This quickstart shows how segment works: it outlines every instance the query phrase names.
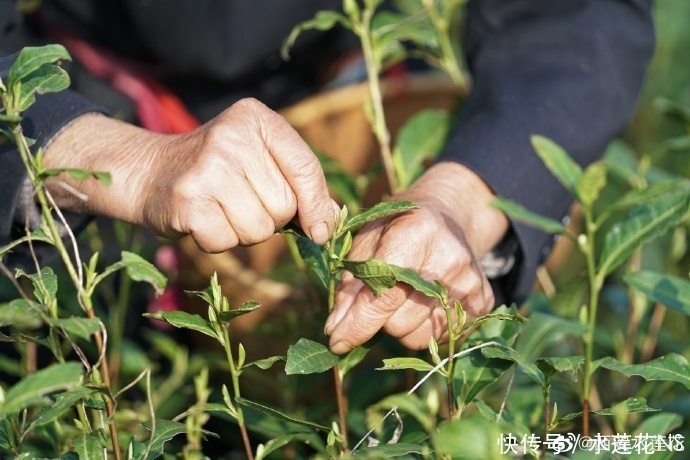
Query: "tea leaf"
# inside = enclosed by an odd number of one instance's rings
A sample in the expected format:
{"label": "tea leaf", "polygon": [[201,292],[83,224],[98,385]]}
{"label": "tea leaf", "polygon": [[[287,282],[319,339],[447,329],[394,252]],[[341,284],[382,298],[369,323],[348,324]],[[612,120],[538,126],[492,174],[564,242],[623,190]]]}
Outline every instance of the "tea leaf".
{"label": "tea leaf", "polygon": [[391,266],[381,259],[373,259],[362,261],[344,260],[342,263],[345,269],[351,272],[355,278],[359,279],[365,283],[373,292],[375,296],[379,296],[394,286],[396,282],[396,278]]}
{"label": "tea leaf", "polygon": [[366,223],[382,218],[391,216],[409,211],[419,207],[410,201],[391,201],[377,204],[368,210],[363,212],[356,216],[351,218],[346,224],[338,236],[342,235],[348,231],[354,231]]}
{"label": "tea leaf", "polygon": [[319,343],[304,338],[300,338],[296,344],[290,346],[287,353],[287,359],[285,369],[286,374],[290,375],[295,374],[307,374],[324,372],[332,368],[338,361],[338,356],[330,352],[327,347]]}
{"label": "tea leaf", "polygon": [[295,441],[299,441],[303,442],[308,440],[310,438],[303,433],[290,433],[270,440],[263,445],[263,449],[260,455],[259,455],[257,450],[256,460],[261,460],[265,458],[270,454],[285,446],[291,442]]}
{"label": "tea leaf", "polygon": [[216,339],[219,338],[210,321],[206,320],[197,314],[191,314],[181,311],[160,311],[152,314],[149,313],[143,314],[143,316],[158,320],[164,321],[178,328],[195,330]]}
{"label": "tea leaf", "polygon": [[544,231],[548,233],[553,233],[560,234],[565,233],[566,227],[559,222],[555,220],[539,215],[528,210],[523,206],[511,200],[499,197],[495,197],[491,203],[491,205],[506,214],[510,219]]}
{"label": "tea leaf", "polygon": [[462,393],[462,402],[466,405],[473,401],[479,392],[490,385],[496,382],[502,374],[512,366],[512,362],[501,359],[490,359],[484,356],[480,350],[475,350],[466,357],[462,359],[457,360],[454,366],[453,386],[459,393],[465,386],[465,390]]}
{"label": "tea leaf", "polygon": [[526,362],[513,348],[495,347],[486,347],[481,350],[483,355],[488,358],[498,359],[502,359],[514,362],[520,367],[522,371],[538,384],[543,387],[545,384],[544,374],[539,369],[536,364]]}
{"label": "tea leaf", "polygon": [[338,366],[339,371],[341,375],[341,379],[353,368],[358,364],[364,359],[371,349],[371,346],[362,345],[355,348],[346,354],[339,357]]}
{"label": "tea leaf", "polygon": [[546,137],[535,135],[530,138],[536,152],[544,164],[549,170],[565,187],[569,191],[576,196],[576,186],[582,174],[582,170],[580,166],[572,160],[572,158],[566,153],[564,149]]}
{"label": "tea leaf", "polygon": [[[608,416],[612,416],[615,414],[626,414],[650,412],[657,412],[661,410],[648,407],[646,399],[641,397],[632,397],[611,407],[595,411],[590,412],[594,414]],[[570,421],[578,417],[582,416],[583,412],[582,411],[568,414],[558,419],[556,423],[560,424],[563,422]]]}
{"label": "tea leaf", "polygon": [[297,247],[302,258],[305,264],[316,276],[320,280],[324,287],[327,287],[329,282],[329,270],[324,249],[316,244],[308,238],[296,236]]}
{"label": "tea leaf", "polygon": [[92,318],[70,317],[71,318],[57,319],[51,319],[50,323],[53,327],[62,328],[71,336],[75,336],[83,339],[88,340],[90,336],[101,331],[100,322],[99,318]]}
{"label": "tea leaf", "polygon": [[297,38],[302,32],[313,29],[322,31],[331,30],[337,23],[348,29],[352,29],[352,22],[343,15],[335,11],[318,11],[314,18],[303,22],[295,26],[288,37],[284,42],[281,48],[281,55],[284,60],[289,60],[289,51]]}
{"label": "tea leaf", "polygon": [[16,269],[15,276],[17,278],[24,276],[30,279],[34,287],[34,295],[39,302],[43,305],[49,306],[54,302],[58,287],[58,283],[57,276],[50,267],[43,267],[40,272],[40,274],[28,274],[20,269]]}
{"label": "tea leaf", "polygon": [[400,130],[397,138],[395,155],[399,157],[396,163],[399,167],[397,171],[401,188],[404,189],[414,182],[423,171],[423,164],[425,160],[436,158],[444,146],[450,124],[450,118],[447,111],[439,109],[428,109],[417,113],[408,120]]}
{"label": "tea leaf", "polygon": [[88,396],[96,392],[95,389],[82,386],[78,386],[70,390],[59,394],[53,403],[45,406],[38,413],[31,423],[32,427],[39,427],[50,423],[56,420],[66,411]]}
{"label": "tea leaf", "polygon": [[577,182],[576,187],[577,195],[581,204],[587,208],[591,207],[595,203],[606,184],[607,165],[603,162],[595,162],[586,169]]}
{"label": "tea leaf", "polygon": [[111,175],[106,172],[92,171],[83,169],[65,168],[58,169],[52,169],[42,170],[38,177],[41,181],[51,177],[57,176],[64,173],[77,180],[85,180],[91,177],[103,183],[104,185],[109,186],[111,182]]}
{"label": "tea leaf", "polygon": [[422,452],[427,452],[430,450],[422,445],[407,443],[397,443],[393,444],[384,444],[372,447],[362,448],[353,453],[353,457],[380,458],[397,457],[406,456],[412,454],[422,454]]}
{"label": "tea leaf", "polygon": [[32,105],[35,101],[35,94],[43,94],[61,91],[68,88],[70,84],[70,79],[66,71],[56,65],[49,64],[41,67],[35,70],[25,77],[22,82],[18,96],[14,102],[15,106],[14,108],[16,112],[22,112]]}
{"label": "tea leaf", "polygon": [[0,248],[0,261],[4,255],[9,252],[15,247],[21,244],[30,240],[33,242],[38,241],[46,242],[49,243],[53,240],[45,234],[42,230],[39,229],[31,233],[30,236],[28,235],[18,239]]}
{"label": "tea leaf", "polygon": [[[658,435],[664,435],[678,428],[682,423],[682,416],[678,414],[665,412],[666,413],[656,414],[642,421],[635,429],[635,433],[640,433]],[[634,457],[637,458],[647,458],[645,457]]]}
{"label": "tea leaf", "polygon": [[642,244],[659,236],[677,225],[686,216],[688,209],[688,194],[686,190],[679,193],[669,193],[652,202],[634,207],[626,220],[613,226],[607,233],[603,249],[600,257],[598,270],[605,276],[610,273],[621,264]]}
{"label": "tea leaf", "polygon": [[132,280],[136,281],[149,283],[156,290],[156,295],[160,295],[167,284],[167,279],[155,266],[138,255],[127,251],[122,251],[122,260],[106,268],[103,273],[97,276],[92,285],[93,288],[106,277],[120,269],[125,269]]}
{"label": "tea leaf", "polygon": [[690,365],[685,357],[675,353],[671,353],[643,364],[624,364],[612,357],[605,357],[594,362],[594,365],[622,373],[628,376],[640,376],[648,381],[655,380],[666,380],[678,382],[690,390]]}
{"label": "tea leaf", "polygon": [[[152,438],[149,442],[151,443],[151,448],[146,460],[153,460],[164,454],[164,444],[179,434],[188,432],[185,424],[161,419],[156,419],[155,430],[152,434]],[[141,424],[146,430],[151,431],[151,422],[146,422]]]}
{"label": "tea leaf", "polygon": [[68,390],[76,386],[80,383],[83,369],[81,364],[77,362],[68,362],[66,363],[54,364],[38,371],[24,378],[8,390],[5,395],[5,402],[0,409],[0,415],[16,413],[26,408],[40,403],[44,401],[44,397],[52,393]]}
{"label": "tea leaf", "polygon": [[411,369],[419,371],[428,372],[434,369],[433,365],[417,358],[409,357],[402,357],[398,358],[383,359],[384,367],[378,368],[376,370],[392,370]]}
{"label": "tea leaf", "polygon": [[538,358],[536,362],[537,366],[547,378],[551,377],[555,372],[571,372],[575,377],[584,362],[584,356],[572,356],[570,357],[554,357]]}
{"label": "tea leaf", "polygon": [[651,271],[638,271],[640,272],[630,273],[623,278],[626,283],[644,294],[650,299],[663,304],[686,315],[690,315],[690,281],[679,277]]}
{"label": "tea leaf", "polygon": [[258,360],[245,364],[242,368],[247,368],[251,366],[255,366],[261,369],[266,370],[270,368],[274,364],[279,361],[286,361],[286,356],[274,356],[272,357],[266,358]]}
{"label": "tea leaf", "polygon": [[259,308],[261,304],[257,302],[250,300],[245,302],[236,309],[233,310],[223,311],[219,313],[219,320],[223,323],[227,323],[233,319],[240,316],[250,313],[255,310]]}
{"label": "tea leaf", "polygon": [[21,81],[27,76],[44,65],[55,63],[56,61],[63,60],[69,61],[71,58],[68,52],[62,45],[53,44],[39,47],[26,47],[22,49],[12,66],[7,77],[7,84],[8,88],[12,87]]}
{"label": "tea leaf", "polygon": [[660,182],[653,184],[645,188],[632,190],[610,205],[609,211],[619,210],[629,208],[633,206],[652,202],[670,193],[677,193],[684,190],[686,191],[690,189],[690,181],[683,179]]}
{"label": "tea leaf", "polygon": [[501,433],[507,433],[502,422],[490,422],[479,415],[467,416],[463,415],[461,420],[443,424],[433,433],[432,438],[435,455],[439,458],[468,459],[496,459],[505,458],[496,440],[501,438]]}
{"label": "tea leaf", "polygon": [[416,290],[427,296],[436,298],[442,301],[443,294],[436,284],[423,279],[418,273],[411,269],[389,264],[390,267],[395,277],[396,281],[405,283],[411,286]]}
{"label": "tea leaf", "polygon": [[20,299],[16,299],[6,304],[0,306],[0,327],[13,326],[19,328],[37,328],[41,326],[42,322],[40,313],[41,305],[31,300]]}
{"label": "tea leaf", "polygon": [[235,400],[238,404],[253,408],[265,414],[277,419],[297,424],[322,431],[329,432],[330,428],[318,424],[313,422],[297,419],[271,407],[254,402],[240,397],[235,398]]}
{"label": "tea leaf", "polygon": [[80,459],[78,460],[107,460],[105,447],[106,445],[103,441],[104,432],[102,435],[100,429],[77,437],[73,440],[73,446]]}

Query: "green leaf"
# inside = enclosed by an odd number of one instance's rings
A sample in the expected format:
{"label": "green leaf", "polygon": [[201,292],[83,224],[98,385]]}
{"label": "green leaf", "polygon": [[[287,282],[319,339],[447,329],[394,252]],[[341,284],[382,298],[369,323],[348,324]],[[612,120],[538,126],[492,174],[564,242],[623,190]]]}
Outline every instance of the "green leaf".
{"label": "green leaf", "polygon": [[442,300],[442,294],[439,289],[435,284],[423,279],[418,273],[411,269],[389,264],[389,265],[397,282],[402,282],[411,286],[417,291],[418,291],[429,297],[432,297]]}
{"label": "green leaf", "polygon": [[347,373],[364,359],[371,349],[371,346],[363,345],[357,347],[353,349],[349,352],[339,357],[338,366],[339,371],[341,375],[341,378],[347,374]]}
{"label": "green leaf", "polygon": [[240,316],[250,313],[255,310],[259,308],[261,304],[254,301],[250,300],[245,302],[236,309],[233,310],[223,311],[219,313],[219,320],[223,323],[227,323],[233,319]]}
{"label": "green leaf", "polygon": [[533,135],[531,138],[532,145],[546,167],[565,187],[569,191],[576,196],[576,186],[582,174],[582,170],[580,166],[572,160],[572,158],[566,153],[564,149],[549,139],[538,135]]}
{"label": "green leaf", "polygon": [[111,176],[108,172],[89,171],[91,170],[68,168],[61,168],[59,169],[51,169],[43,170],[39,176],[39,179],[44,180],[49,177],[57,176],[64,173],[77,180],[85,180],[91,177],[103,183],[104,185],[109,186],[111,182]]}
{"label": "green leaf", "polygon": [[181,311],[161,311],[151,314],[147,313],[142,315],[158,320],[164,321],[178,328],[189,329],[197,331],[214,338],[218,340],[218,336],[211,323],[197,314],[191,314]]}
{"label": "green leaf", "polygon": [[428,372],[434,370],[434,365],[420,359],[412,357],[401,357],[397,358],[383,359],[384,367],[379,368],[376,370],[392,370],[411,369],[419,371]]}
{"label": "green leaf", "polygon": [[70,317],[71,318],[57,319],[51,319],[50,323],[53,327],[62,328],[71,336],[75,336],[87,340],[93,335],[101,331],[100,320],[97,318],[92,318]]}
{"label": "green leaf", "polygon": [[564,234],[567,228],[559,222],[555,220],[539,215],[528,210],[523,206],[511,200],[499,197],[495,197],[491,203],[491,205],[506,214],[510,219],[541,230],[547,233]]}
{"label": "green leaf", "polygon": [[[626,414],[650,412],[657,412],[661,410],[648,407],[646,399],[641,397],[632,397],[609,408],[595,411],[591,411],[591,413],[599,415],[610,416],[621,414]],[[581,410],[580,412],[568,414],[558,420],[556,424],[560,424],[563,422],[570,421],[578,417],[582,416],[583,412]]]}
{"label": "green leaf", "polygon": [[456,360],[454,367],[453,386],[462,396],[462,402],[466,405],[473,401],[480,391],[497,381],[502,374],[512,366],[512,362],[501,359],[491,359],[484,356],[480,350],[475,350],[466,357]]}
{"label": "green leaf", "polygon": [[167,279],[155,266],[138,255],[127,251],[122,251],[122,260],[106,268],[103,273],[99,274],[91,285],[95,287],[98,283],[111,274],[121,269],[125,269],[132,280],[136,281],[149,283],[155,290],[157,295],[161,295],[167,283]]}
{"label": "green leaf", "polygon": [[41,305],[31,300],[20,299],[16,299],[6,304],[0,306],[0,327],[13,326],[22,329],[27,328],[34,329],[40,327],[42,323],[40,312],[41,310]]}
{"label": "green leaf", "polygon": [[57,92],[67,89],[70,84],[70,79],[66,71],[56,65],[49,64],[41,67],[35,70],[25,77],[22,82],[18,96],[15,100],[15,104],[14,108],[16,112],[23,112],[35,102],[35,94],[43,94]]}
{"label": "green leaf", "polygon": [[244,398],[239,397],[234,399],[238,404],[253,408],[265,414],[277,419],[297,424],[322,431],[329,432],[330,428],[324,426],[319,424],[308,421],[298,419],[283,413],[278,410],[271,407],[248,400]]}
{"label": "green leaf", "polygon": [[296,241],[299,252],[305,264],[316,276],[320,280],[324,287],[327,287],[329,283],[329,270],[324,249],[316,244],[308,238],[300,236],[296,236]]}
{"label": "green leaf", "polygon": [[88,396],[96,392],[95,389],[82,386],[76,386],[70,390],[62,393],[57,396],[54,402],[44,407],[35,417],[30,424],[34,427],[39,427],[51,423],[59,418],[62,414]]}
{"label": "green leaf", "polygon": [[572,356],[570,357],[552,357],[538,358],[536,362],[537,367],[541,370],[545,377],[550,378],[555,373],[570,372],[576,380],[580,368],[584,362],[584,356]]}
{"label": "green leaf", "polygon": [[[151,443],[151,449],[146,459],[147,460],[154,460],[163,454],[164,450],[164,444],[172,439],[179,434],[186,433],[187,429],[185,424],[156,418],[155,430],[152,434],[152,438],[145,444]],[[146,430],[151,431],[151,422],[146,422],[141,424]]]}
{"label": "green leaf", "polygon": [[5,401],[0,410],[0,415],[16,413],[30,406],[42,403],[44,401],[44,397],[52,393],[68,390],[76,386],[80,383],[83,369],[80,363],[74,362],[68,362],[66,363],[54,364],[38,371],[24,378],[8,390],[5,395]]}
{"label": "green leaf", "polygon": [[442,424],[433,434],[432,439],[435,452],[437,458],[469,459],[496,459],[505,458],[497,441],[508,431],[503,431],[504,426],[500,423],[491,422],[480,416],[468,416],[460,420]]}
{"label": "green leaf", "polygon": [[394,273],[389,264],[381,259],[374,258],[364,261],[344,260],[342,263],[344,268],[352,273],[354,277],[364,282],[373,292],[376,297],[380,296],[396,284],[396,278]]}
{"label": "green leaf", "polygon": [[71,60],[69,53],[62,45],[53,44],[39,47],[26,47],[22,49],[12,66],[8,74],[7,81],[8,88],[15,86],[18,82],[23,81],[30,74],[41,67],[47,64],[52,64],[60,60]]}
{"label": "green leaf", "polygon": [[354,231],[366,223],[382,218],[391,216],[409,211],[419,207],[410,201],[391,201],[377,204],[368,210],[348,220],[343,229],[339,234],[339,236],[346,233],[348,231]]}
{"label": "green leaf", "polygon": [[14,241],[0,248],[0,259],[14,248],[19,245],[30,240],[33,242],[38,241],[46,242],[49,243],[53,240],[47,236],[42,230],[38,229],[30,234],[30,236],[25,236]]}
{"label": "green leaf", "polygon": [[687,214],[688,208],[688,194],[685,190],[678,193],[670,193],[652,202],[634,207],[630,212],[628,218],[621,223],[616,224],[608,231],[600,258],[598,270],[605,276],[609,274],[632,255],[638,247],[649,240],[653,239],[679,224]]}
{"label": "green leaf", "polygon": [[147,446],[143,443],[137,442],[135,437],[131,435],[130,441],[127,452],[127,460],[142,460],[145,454]]}
{"label": "green leaf", "polygon": [[436,158],[444,146],[450,125],[450,117],[447,111],[439,109],[428,109],[417,113],[408,120],[399,131],[397,138],[395,155],[399,156],[398,162],[400,169],[398,173],[401,188],[406,189],[423,171],[423,162],[429,159]]}
{"label": "green leaf", "polygon": [[335,11],[330,11],[326,10],[317,12],[314,18],[303,22],[295,26],[288,37],[284,42],[281,48],[281,55],[285,61],[289,59],[289,51],[297,38],[302,32],[313,29],[322,31],[331,30],[337,23],[349,29],[353,27],[350,20],[343,15]]}
{"label": "green leaf", "polygon": [[544,374],[539,369],[536,364],[525,361],[513,348],[495,347],[486,347],[481,350],[484,356],[491,359],[502,359],[514,362],[520,367],[522,371],[538,384],[543,387],[545,384]]}
{"label": "green leaf", "polygon": [[354,457],[377,458],[391,458],[405,456],[412,454],[420,454],[423,452],[427,452],[430,450],[422,445],[407,443],[396,443],[394,444],[384,444],[372,447],[362,448],[356,451],[353,455]]}
{"label": "green leaf", "polygon": [[594,364],[607,369],[623,373],[628,376],[638,375],[648,381],[655,380],[666,380],[678,382],[690,390],[690,365],[685,357],[675,353],[671,353],[643,364],[624,364],[612,357],[606,357],[594,362]]}
{"label": "green leaf", "polygon": [[40,274],[28,274],[20,269],[16,269],[15,277],[18,278],[24,276],[30,279],[34,287],[34,294],[37,300],[43,305],[48,306],[55,302],[55,298],[58,287],[58,283],[57,276],[50,267],[43,267],[40,272]]}
{"label": "green leaf", "polygon": [[258,455],[258,449],[257,452],[256,460],[261,460],[265,458],[270,454],[285,446],[291,442],[295,441],[299,441],[304,442],[309,440],[309,437],[303,433],[290,433],[270,440],[264,444],[260,455]]}
{"label": "green leaf", "polygon": [[589,166],[580,177],[576,184],[576,190],[580,203],[587,208],[589,208],[595,203],[606,184],[607,176],[607,167],[605,163],[600,161],[601,162],[596,162]]}
{"label": "green leaf", "polygon": [[690,182],[686,179],[681,179],[677,180],[673,180],[656,183],[642,189],[634,189],[627,193],[610,205],[609,211],[621,210],[629,208],[633,206],[649,203],[654,201],[668,194],[678,193],[681,191],[686,191],[690,190]]}
{"label": "green leaf", "polygon": [[262,359],[251,362],[244,365],[243,368],[247,368],[251,366],[255,366],[263,370],[267,370],[274,364],[279,361],[285,361],[287,357],[283,356],[273,356],[266,358]]}
{"label": "green leaf", "polygon": [[106,445],[103,441],[104,434],[101,429],[91,432],[87,434],[76,437],[73,442],[73,446],[76,452],[79,456],[79,460],[107,460],[105,449]]}
{"label": "green leaf", "polygon": [[626,283],[644,294],[650,299],[663,304],[686,315],[690,315],[690,281],[679,277],[651,271],[638,271],[640,272],[630,273],[623,278]]}
{"label": "green leaf", "polygon": [[330,352],[327,347],[319,343],[304,338],[300,338],[296,344],[290,346],[287,353],[287,359],[285,369],[286,374],[290,375],[295,374],[307,374],[324,372],[332,368],[338,361],[338,356]]}

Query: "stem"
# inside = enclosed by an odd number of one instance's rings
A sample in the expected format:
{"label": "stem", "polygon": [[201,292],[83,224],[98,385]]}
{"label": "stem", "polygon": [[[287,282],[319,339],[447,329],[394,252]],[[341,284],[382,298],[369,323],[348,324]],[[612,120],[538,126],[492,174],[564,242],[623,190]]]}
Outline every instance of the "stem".
{"label": "stem", "polygon": [[[550,378],[545,378],[545,384],[543,388],[544,406],[544,437],[547,438],[550,431],[551,414],[550,401]],[[541,458],[545,458],[547,451],[547,443],[542,443],[542,449]]]}
{"label": "stem", "polygon": [[[348,443],[347,420],[347,400],[343,388],[343,383],[340,375],[339,366],[336,364],[333,369],[334,375],[336,396],[338,409],[339,418],[340,432],[343,438],[343,445],[345,452],[349,451]],[[336,277],[338,270],[334,257],[337,238],[336,232],[334,232],[329,243],[327,244],[329,271],[328,298],[328,309],[330,313],[335,305],[335,299]]]}
{"label": "stem", "polygon": [[[235,363],[230,345],[230,340],[227,325],[223,329],[223,343],[232,377],[233,389],[235,397],[240,398],[241,396],[239,380],[239,370],[236,368]],[[247,456],[249,460],[254,460],[253,451],[249,439],[245,423],[242,409],[238,406],[236,406],[237,417]]]}
{"label": "stem", "polygon": [[362,13],[362,22],[355,27],[355,33],[359,36],[363,52],[367,73],[374,117],[372,128],[380,147],[380,152],[384,168],[391,192],[395,195],[399,190],[397,178],[395,174],[392,157],[390,133],[386,124],[379,78],[379,66],[375,57],[371,37],[371,21],[374,11],[372,8],[366,7]]}
{"label": "stem", "polygon": [[[442,17],[436,7],[437,0],[423,3],[428,13],[438,37],[441,51],[441,56],[440,63],[443,70],[449,75],[457,89],[465,89],[467,86],[467,81],[462,71],[451,41],[450,30],[451,18]],[[451,17],[452,11],[449,15]]]}
{"label": "stem", "polygon": [[601,274],[597,274],[595,264],[595,238],[596,228],[592,220],[591,210],[584,209],[587,240],[586,247],[583,249],[586,257],[589,285],[588,328],[583,337],[585,353],[583,384],[582,406],[583,410],[583,436],[589,436],[589,399],[591,383],[591,367],[593,355],[593,342],[596,320],[599,294],[603,281]]}
{"label": "stem", "polygon": [[448,398],[448,417],[451,421],[455,416],[456,411],[453,387],[454,358],[455,352],[456,337],[453,330],[452,314],[450,308],[446,305],[442,305],[446,313],[447,325],[449,336],[448,365],[446,371],[446,383]]}
{"label": "stem", "polygon": [[646,339],[644,342],[641,353],[639,362],[644,363],[648,362],[652,357],[658,340],[658,336],[663,323],[667,308],[660,303],[656,303],[653,310]]}

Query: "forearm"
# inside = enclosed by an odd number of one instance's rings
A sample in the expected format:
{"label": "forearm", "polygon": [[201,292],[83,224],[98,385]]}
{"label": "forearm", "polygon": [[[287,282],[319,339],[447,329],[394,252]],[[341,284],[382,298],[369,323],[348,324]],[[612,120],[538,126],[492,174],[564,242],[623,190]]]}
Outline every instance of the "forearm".
{"label": "forearm", "polygon": [[[142,207],[144,189],[137,183],[142,180],[139,172],[150,170],[154,167],[155,152],[172,136],[157,134],[99,114],[88,114],[80,117],[67,126],[50,144],[46,151],[44,165],[45,169],[64,168],[74,168],[111,173],[111,184],[107,186],[96,179],[76,180],[65,174],[49,179],[46,185],[60,207],[73,212],[103,215],[132,223],[143,224]],[[60,183],[66,183],[69,187],[64,187]],[[79,194],[74,193],[70,188],[75,189]]]}

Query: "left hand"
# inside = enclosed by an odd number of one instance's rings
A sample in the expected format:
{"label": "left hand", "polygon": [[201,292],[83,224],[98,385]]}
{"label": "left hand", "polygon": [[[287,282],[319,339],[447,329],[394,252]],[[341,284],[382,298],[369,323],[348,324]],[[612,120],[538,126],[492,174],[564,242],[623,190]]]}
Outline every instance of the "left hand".
{"label": "left hand", "polygon": [[[482,256],[499,242],[509,227],[508,219],[489,205],[495,194],[474,172],[459,164],[447,162],[434,165],[408,190],[394,197],[395,200],[409,200],[418,205],[418,209],[393,217],[376,221],[366,226],[357,234],[348,258],[354,260],[362,260],[374,257],[383,259],[389,263],[413,269],[428,281],[439,280],[448,289],[450,303],[460,299],[469,318],[488,312],[494,305],[493,292],[478,263]],[[380,329],[399,339],[403,345],[415,349],[427,348],[431,335],[439,340],[447,339],[446,314],[438,301],[413,290],[409,285],[398,283],[378,298],[350,273],[345,273],[336,293],[335,307],[327,321],[325,331],[330,337],[330,348],[335,353],[344,353],[366,342]]]}

